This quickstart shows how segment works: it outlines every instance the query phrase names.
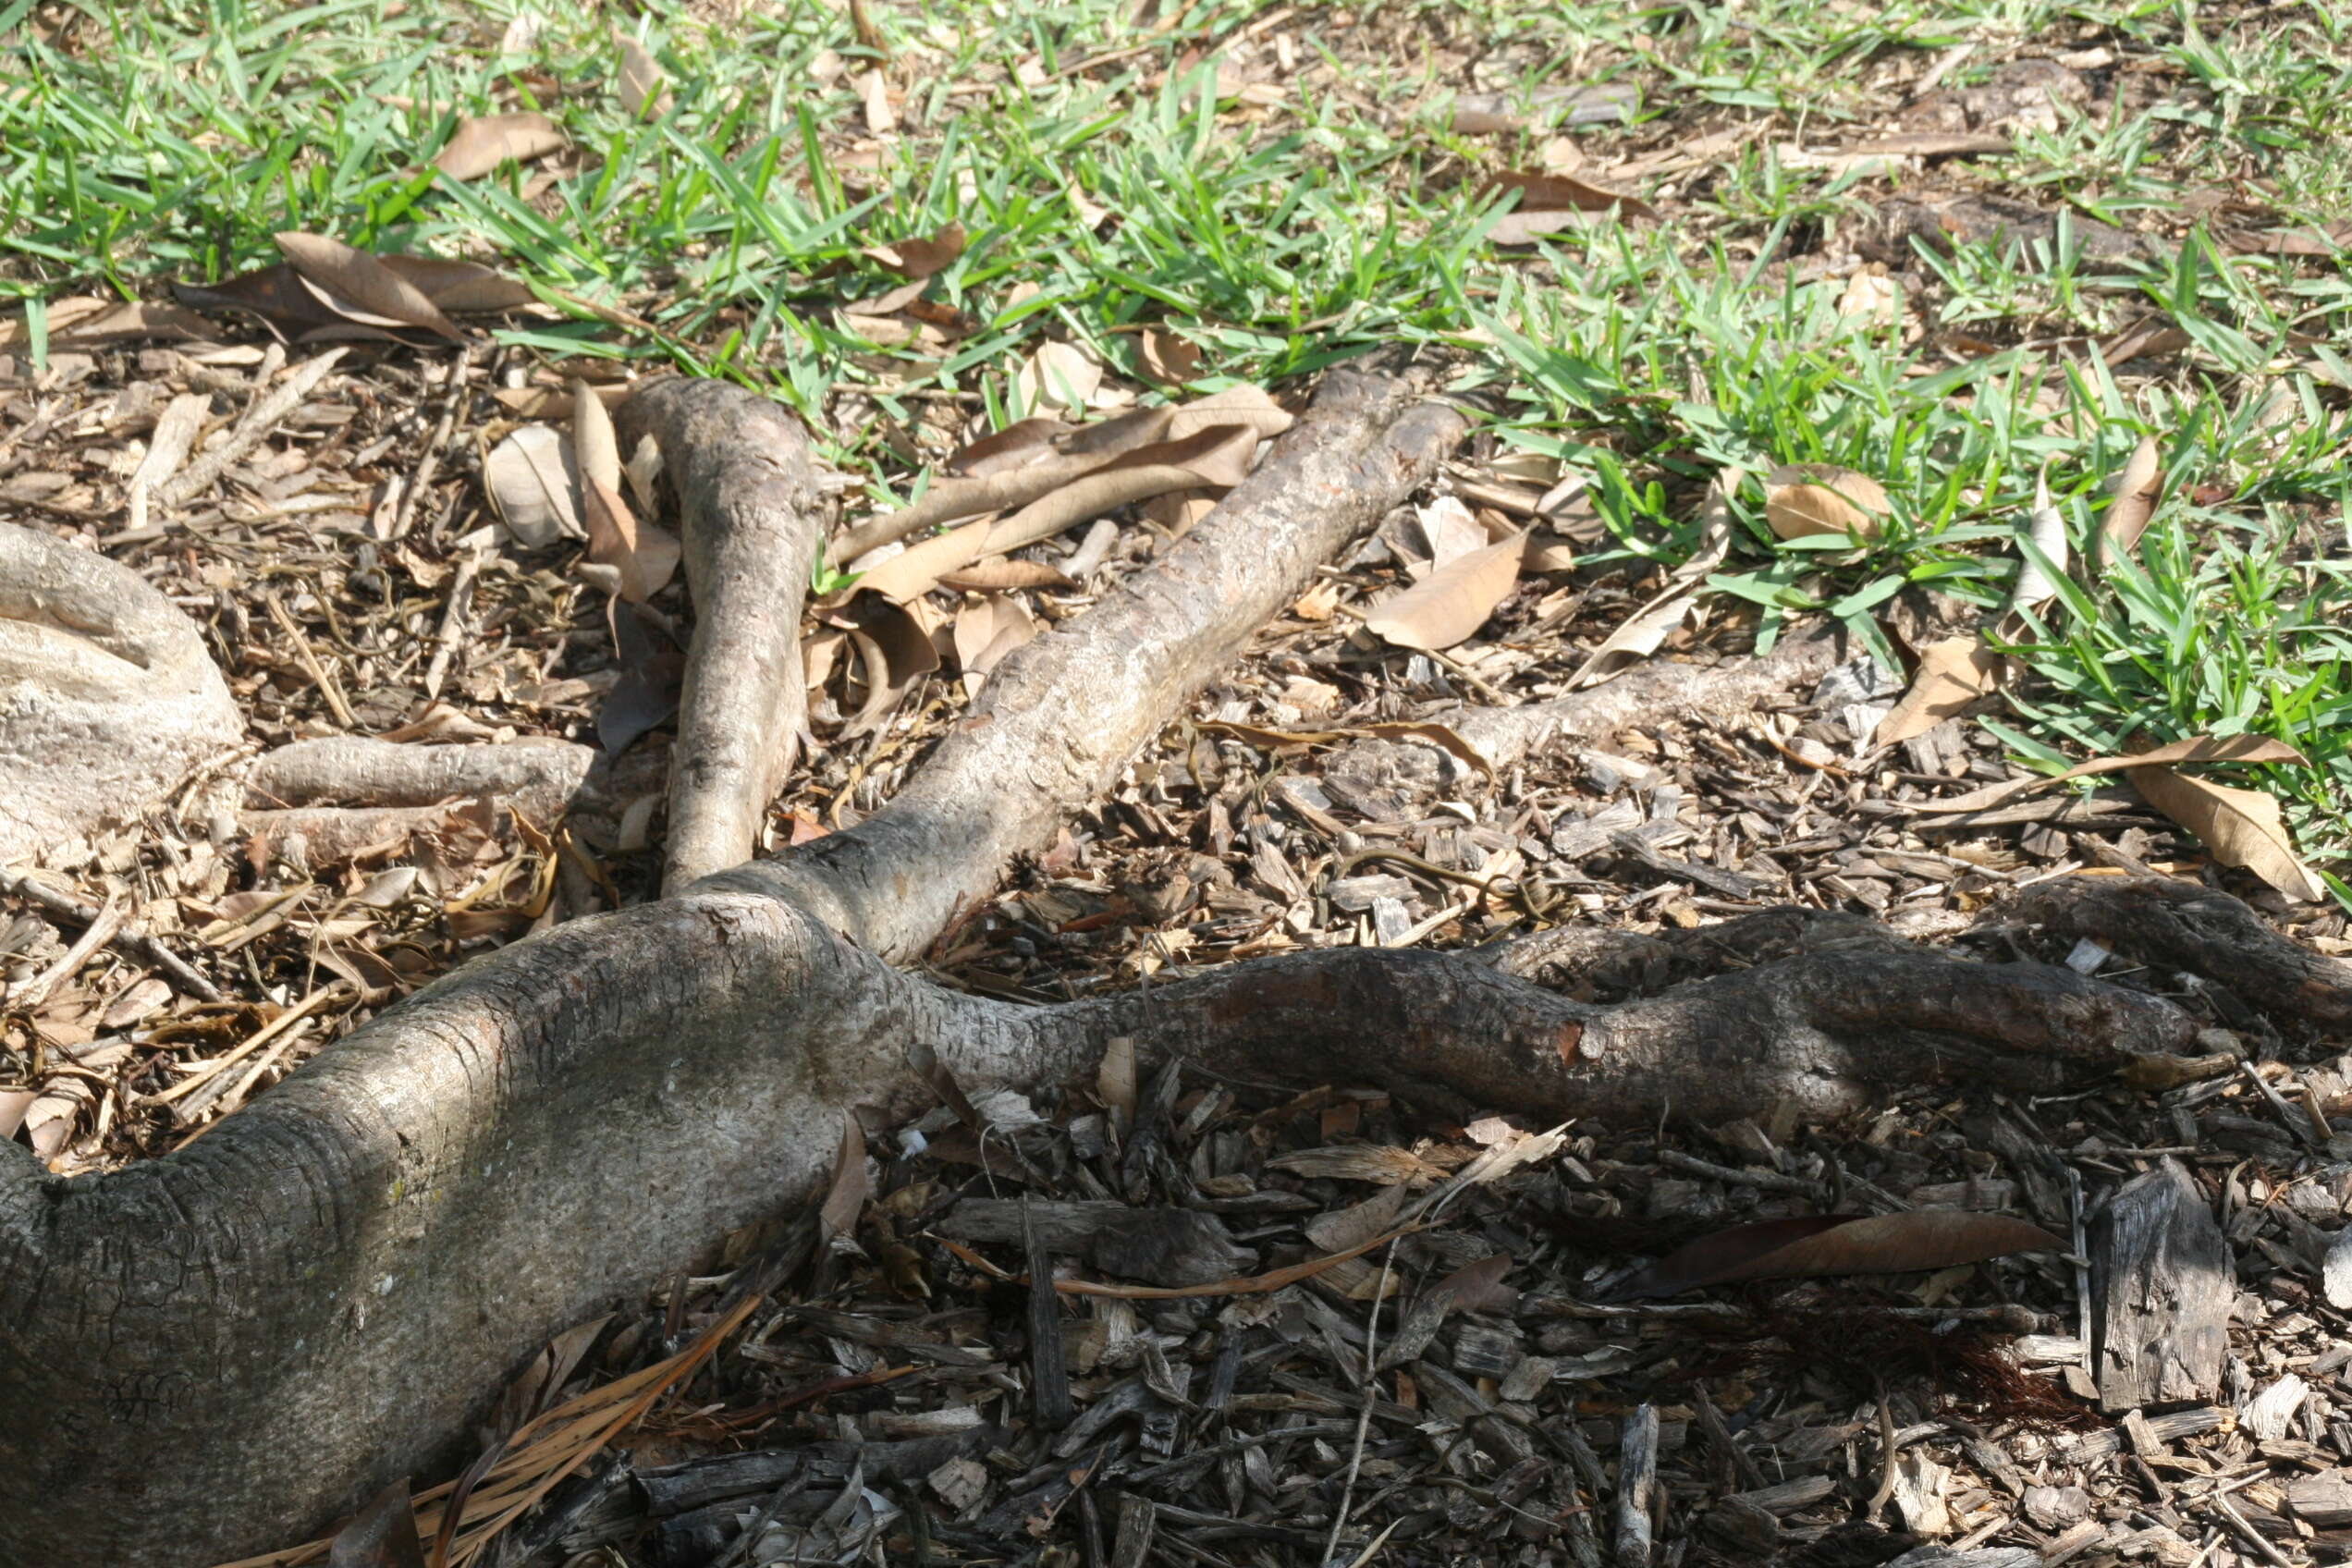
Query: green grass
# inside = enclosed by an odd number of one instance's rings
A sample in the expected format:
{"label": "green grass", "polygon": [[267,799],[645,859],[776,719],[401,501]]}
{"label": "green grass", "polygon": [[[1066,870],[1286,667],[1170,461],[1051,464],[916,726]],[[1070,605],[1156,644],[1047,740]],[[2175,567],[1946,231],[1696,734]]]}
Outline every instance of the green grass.
{"label": "green grass", "polygon": [[[1488,393],[1496,438],[1588,474],[1613,540],[1599,562],[1680,559],[1697,488],[1721,465],[1839,462],[1883,481],[1895,516],[1870,547],[1773,541],[1754,484],[1739,496],[1740,540],[1712,585],[1780,618],[1827,609],[1883,650],[1887,600],[1923,586],[1988,607],[2005,598],[2036,475],[2046,473],[2080,543],[2097,525],[2106,480],[2146,430],[2166,441],[2166,499],[2132,570],[2059,603],[2008,717],[2021,752],[2251,729],[2297,741],[2316,766],[2274,776],[2308,851],[2329,857],[2352,848],[2352,768],[2334,735],[2349,696],[2342,569],[2352,276],[2336,262],[2236,252],[2223,229],[2339,221],[2352,207],[2352,5],[2197,6],[2167,0],[1915,0],[1878,8],[1785,0],[1639,9],[1403,0],[1364,8],[1384,43],[1353,53],[1347,28],[1298,31],[1299,71],[1270,113],[1219,96],[1212,43],[1282,19],[1265,0],[1164,5],[1170,34],[1097,76],[1067,67],[1138,43],[1126,5],[870,6],[912,96],[876,167],[852,166],[864,52],[831,6],[764,7],[730,31],[659,3],[631,25],[668,72],[672,106],[632,120],[611,92],[617,48],[594,12],[560,6],[524,54],[499,55],[513,4],[90,4],[68,42],[43,42],[0,0],[0,296],[108,288],[134,298],[274,260],[273,231],[309,227],[367,247],[488,258],[549,289],[633,310],[659,330],[631,337],[584,315],[500,335],[532,350],[661,361],[769,388],[810,415],[836,459],[888,495],[908,477],[874,422],[826,418],[841,388],[869,392],[901,424],[922,415],[911,392],[952,388],[1009,421],[1015,368],[1047,337],[1081,341],[1131,373],[1141,326],[1179,329],[1205,350],[1199,386],[1288,379],[1399,342],[1453,355],[1461,386]],[[1912,259],[1927,295],[1893,324],[1840,314],[1845,279],[1795,280],[1773,258],[1852,233],[1882,186],[1800,165],[1780,151],[1874,134],[1871,73],[1972,45],[1948,82],[1978,81],[2020,44],[2120,55],[2150,83],[2145,114],[2062,115],[2007,156],[1948,168],[2081,219],[2125,224],[2200,204],[2212,214],[2169,263],[2100,269],[2069,232],[2022,253],[1978,246]],[[1770,122],[1719,168],[1678,190],[1668,225],[1571,230],[1530,251],[1489,246],[1478,169],[1531,165],[1550,130],[1474,140],[1446,129],[1452,38],[1526,88],[1623,81],[1642,91],[1632,122],[1574,130],[1594,166],[1759,116]],[[530,200],[516,170],[459,187],[420,171],[461,114],[532,106],[555,115],[581,149],[578,169]],[[838,308],[895,283],[862,250],[959,223],[969,245],[928,292],[965,330],[937,350],[865,341]],[[2172,374],[2110,374],[2095,346],[2154,312],[2190,338]],[[2269,183],[2260,220],[2212,201],[2248,193],[2249,173]]]}

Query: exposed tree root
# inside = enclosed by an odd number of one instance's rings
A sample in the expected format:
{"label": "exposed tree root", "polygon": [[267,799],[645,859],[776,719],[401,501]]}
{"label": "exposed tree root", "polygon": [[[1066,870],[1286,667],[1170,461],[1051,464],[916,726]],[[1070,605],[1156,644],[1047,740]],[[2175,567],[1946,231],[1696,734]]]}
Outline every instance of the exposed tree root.
{"label": "exposed tree root", "polygon": [[31,529],[0,522],[0,866],[106,826],[136,818],[162,801],[191,766],[237,744],[243,723],[196,630],[178,609],[131,570]]}
{"label": "exposed tree root", "polygon": [[[469,1417],[546,1335],[641,1289],[729,1229],[807,1199],[830,1166],[843,1116],[902,1117],[931,1094],[911,1058],[934,1058],[969,1087],[1047,1084],[1090,1067],[1114,1035],[1238,1082],[1382,1079],[1450,1104],[1579,1115],[1741,1115],[1789,1096],[1815,1114],[1856,1108],[1884,1085],[1951,1079],[2052,1088],[2189,1042],[2196,1023],[2169,1002],[2042,964],[1973,964],[1812,916],[1775,915],[1613,952],[1636,962],[1624,1001],[1574,1000],[1512,974],[1541,957],[1338,949],[1214,970],[1138,994],[1030,1009],[949,992],[891,968],[993,888],[1010,855],[1043,845],[1341,544],[1417,487],[1462,431],[1458,416],[1388,379],[1339,374],[1270,460],[1149,572],[1012,658],[895,803],[852,831],[708,878],[664,902],[570,923],[484,959],[386,1012],[171,1158],[96,1178],[52,1180],[16,1145],[0,1145],[0,1560],[54,1564],[189,1564],[277,1545],[319,1526],[387,1480],[450,1462]],[[689,506],[723,507],[743,472],[669,454]],[[765,724],[788,720],[789,679],[699,700]],[[1758,679],[1753,665],[1672,677],[1700,704]],[[715,751],[714,772],[763,784],[772,750]]]}

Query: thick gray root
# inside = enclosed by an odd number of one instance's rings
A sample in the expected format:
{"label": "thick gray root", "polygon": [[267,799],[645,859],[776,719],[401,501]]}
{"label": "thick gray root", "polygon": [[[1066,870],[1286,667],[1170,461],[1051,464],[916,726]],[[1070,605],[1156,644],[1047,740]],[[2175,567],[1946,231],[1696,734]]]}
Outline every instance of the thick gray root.
{"label": "thick gray root", "polygon": [[1303,432],[1322,431],[1330,453],[1290,442],[1148,578],[1011,659],[988,688],[994,702],[942,748],[930,784],[827,851],[711,880],[685,898],[572,923],[491,955],[385,1013],[179,1154],[104,1176],[54,1180],[18,1145],[0,1145],[0,1562],[118,1565],[201,1563],[300,1539],[388,1480],[445,1464],[488,1395],[555,1330],[641,1292],[729,1229],[802,1202],[829,1165],[845,1113],[900,1116],[925,1094],[904,1054],[919,1043],[972,1084],[1039,1083],[1070,1072],[1098,1045],[1099,1011],[1036,1012],[961,997],[910,979],[828,927],[847,926],[869,946],[916,951],[1020,850],[1041,848],[1066,812],[1095,798],[1138,747],[1347,537],[1409,496],[1444,457],[1462,423],[1390,382],[1338,374]]}
{"label": "thick gray root", "polygon": [[753,857],[767,806],[790,772],[807,719],[799,626],[827,522],[813,479],[807,436],[798,421],[777,404],[738,386],[711,381],[668,380],[651,384],[621,404],[617,423],[625,451],[651,434],[662,452],[665,481],[680,499],[685,570],[695,610],[675,742],[663,886],[668,893]]}
{"label": "thick gray root", "polygon": [[237,744],[244,726],[228,691],[189,619],[132,570],[34,530],[0,522],[0,865],[29,859],[45,848],[136,819],[161,803],[194,766]]}

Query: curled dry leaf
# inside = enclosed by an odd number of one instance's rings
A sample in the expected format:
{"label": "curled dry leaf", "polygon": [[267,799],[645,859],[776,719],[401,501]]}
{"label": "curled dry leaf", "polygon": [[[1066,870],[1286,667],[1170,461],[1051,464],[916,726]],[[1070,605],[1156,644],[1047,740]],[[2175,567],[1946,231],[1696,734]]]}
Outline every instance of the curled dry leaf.
{"label": "curled dry leaf", "polygon": [[957,451],[943,465],[950,473],[979,478],[1024,467],[1054,455],[1057,440],[1072,428],[1055,417],[1038,417],[1020,420],[1003,429],[972,442]]}
{"label": "curled dry leaf", "polygon": [[2295,746],[2264,736],[2240,735],[2223,738],[2199,736],[2170,743],[2136,754],[2094,758],[2051,776],[2007,780],[1956,796],[1913,803],[1908,809],[1917,814],[1939,815],[1974,812],[1989,809],[2043,787],[2077,778],[2128,771],[2138,767],[2171,766],[2185,764],[2215,763],[2308,765],[2308,760]]}
{"label": "curled dry leaf", "polygon": [[587,559],[617,570],[620,597],[640,605],[665,587],[677,570],[682,550],[677,538],[656,525],[638,521],[621,496],[622,471],[610,416],[599,396],[583,382],[573,383],[573,452],[581,482],[580,515],[588,542]]}
{"label": "curled dry leaf", "polygon": [[1176,334],[1158,329],[1145,329],[1138,339],[1138,365],[1143,374],[1154,381],[1166,385],[1181,385],[1191,381],[1199,374],[1202,363],[1202,352],[1198,347]]}
{"label": "curled dry leaf", "polygon": [[2128,779],[2144,800],[2174,822],[2196,835],[2221,864],[2250,871],[2282,894],[2307,903],[2324,898],[2326,888],[2295,853],[2277,800],[2260,791],[2223,785],[2162,766],[2140,766],[2127,769]]}
{"label": "curled dry leaf", "polygon": [[1785,539],[1821,534],[1844,534],[1860,541],[1878,537],[1889,510],[1888,496],[1878,482],[1868,475],[1832,464],[1783,464],[1767,477],[1767,520],[1776,536]]}
{"label": "curled dry leaf", "polygon": [[1035,637],[1040,630],[1035,619],[1018,603],[998,594],[970,601],[959,609],[954,625],[953,645],[968,695],[976,696],[986,677],[1006,656]]}
{"label": "curled dry leaf", "polygon": [[2102,570],[2116,559],[2128,555],[2151,519],[2161,478],[2161,449],[2155,435],[2145,435],[2113,483],[2110,501],[2098,536],[2099,564]]}
{"label": "curled dry leaf", "polygon": [[626,112],[633,117],[643,117],[649,107],[655,116],[666,114],[671,100],[665,85],[667,76],[648,50],[638,41],[625,34],[615,34],[619,59],[615,88]]}
{"label": "curled dry leaf", "polygon": [[559,150],[568,144],[564,132],[546,116],[533,111],[464,117],[459,121],[448,142],[433,160],[434,166],[449,178],[464,182],[482,177],[509,161],[526,162]]}
{"label": "curled dry leaf", "polygon": [[1364,622],[1367,631],[1398,646],[1434,651],[1451,647],[1472,636],[1511,593],[1517,582],[1525,548],[1524,534],[1458,556],[1420,582],[1376,607]]}
{"label": "curled dry leaf", "polygon": [[[47,301],[46,312],[47,338],[52,349],[137,341],[174,342],[203,339],[214,336],[212,323],[191,311],[166,303],[131,302],[91,297],[69,297]],[[0,316],[0,350],[22,350],[31,341],[25,310],[20,309]]]}
{"label": "curled dry leaf", "polygon": [[1874,1217],[1826,1216],[1770,1220],[1734,1228],[1694,1242],[1635,1274],[1618,1289],[1618,1299],[1648,1299],[1731,1282],[1865,1273],[1902,1273],[1931,1270],[2020,1253],[2064,1250],[2065,1243],[2036,1225],[2005,1216],[1961,1210],[1922,1209]]}
{"label": "curled dry leaf", "polygon": [[354,323],[379,327],[412,327],[459,342],[464,336],[422,289],[374,256],[327,237],[289,230],[273,237],[300,280],[327,309]]}
{"label": "curled dry leaf", "polygon": [[818,1238],[821,1245],[830,1244],[835,1239],[852,1237],[868,1194],[866,1144],[861,1121],[853,1110],[844,1113],[842,1131],[831,1182],[818,1215]]}
{"label": "curled dry leaf", "polygon": [[2058,594],[2053,573],[2064,574],[2070,557],[2064,518],[2052,500],[2046,472],[2038,476],[2036,496],[2028,520],[2026,535],[2041,559],[2022,550],[2018,576],[2002,619],[2002,627],[2014,640],[2027,630],[2026,616],[2036,612]]}
{"label": "curled dry leaf", "polygon": [[863,253],[879,265],[911,279],[925,279],[946,269],[962,255],[966,244],[966,231],[961,223],[949,223],[931,236],[865,248]]}
{"label": "curled dry leaf", "polygon": [[1052,339],[1040,346],[1015,374],[1016,403],[1023,410],[1039,411],[1084,409],[1100,388],[1104,374],[1103,362],[1083,345]]}
{"label": "curled dry leaf", "polygon": [[863,74],[854,84],[861,102],[867,130],[875,137],[888,137],[895,131],[898,122],[890,99],[888,82],[881,69],[872,69]]}
{"label": "curled dry leaf", "polygon": [[1917,737],[1997,691],[2005,660],[1978,633],[1939,640],[1921,651],[1918,665],[1906,693],[1877,728],[1873,742],[1883,747]]}
{"label": "curled dry leaf", "polygon": [[492,450],[484,463],[484,485],[505,528],[514,542],[527,548],[541,548],[563,537],[585,538],[576,498],[581,480],[570,444],[551,425],[537,424],[520,427]]}
{"label": "curled dry leaf", "polygon": [[455,314],[499,312],[536,303],[538,299],[527,286],[483,263],[425,256],[393,254],[376,258],[386,267],[419,288],[442,312]]}

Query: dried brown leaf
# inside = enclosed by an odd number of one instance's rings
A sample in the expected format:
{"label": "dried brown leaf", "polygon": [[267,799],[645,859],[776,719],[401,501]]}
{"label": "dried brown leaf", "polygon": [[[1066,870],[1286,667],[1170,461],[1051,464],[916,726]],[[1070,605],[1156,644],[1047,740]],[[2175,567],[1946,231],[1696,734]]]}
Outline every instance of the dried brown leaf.
{"label": "dried brown leaf", "polygon": [[1057,440],[1072,428],[1057,418],[1041,417],[1020,420],[960,449],[942,465],[951,473],[979,478],[1028,466],[1053,455]]}
{"label": "dried brown leaf", "polygon": [[1876,538],[1890,509],[1887,496],[1876,479],[1832,464],[1788,464],[1773,471],[1766,480],[1768,522],[1777,536],[1783,539],[1819,534],[1845,534],[1859,540]]}
{"label": "dried brown leaf", "polygon": [[581,477],[569,443],[553,426],[535,424],[518,428],[491,451],[484,462],[484,484],[505,527],[517,543],[527,548],[541,548],[563,537],[585,538],[577,501]]}
{"label": "dried brown leaf", "polygon": [[2134,754],[2093,758],[2055,775],[2003,781],[1957,796],[1911,804],[1912,812],[1934,815],[1964,813],[1989,809],[2041,788],[2080,778],[2105,775],[2144,766],[2162,766],[2203,763],[2276,764],[2309,766],[2308,761],[2297,748],[2266,736],[2242,735],[2224,738],[2197,736]]}
{"label": "dried brown leaf", "polygon": [[1923,648],[1911,684],[1902,699],[1879,725],[1873,738],[1878,746],[1893,745],[1920,735],[1998,690],[2005,661],[1979,634],[1944,638]]}
{"label": "dried brown leaf", "polygon": [[1639,197],[1607,189],[1566,173],[1511,172],[1495,176],[1489,189],[1520,192],[1518,213],[1604,212],[1613,207],[1622,209],[1623,215],[1656,218],[1656,210]]}
{"label": "dried brown leaf", "polygon": [[949,223],[930,236],[865,248],[863,253],[879,265],[911,279],[926,279],[947,268],[962,255],[966,244],[966,231],[961,223]]}
{"label": "dried brown leaf", "polygon": [[1737,1281],[1868,1273],[1904,1273],[1931,1270],[2024,1252],[2064,1251],[2064,1242],[2023,1219],[1974,1211],[1922,1209],[1872,1217],[1826,1216],[1768,1220],[1738,1227],[1696,1241],[1639,1271],[1617,1291],[1619,1299],[1644,1299]]}
{"label": "dried brown leaf", "polygon": [[2098,537],[2099,563],[2102,570],[2118,558],[2128,556],[2151,518],[2157,499],[2162,468],[2162,453],[2156,435],[2145,435],[2113,484],[2110,502]]}
{"label": "dried brown leaf", "polygon": [[1515,588],[1525,548],[1524,534],[1462,555],[1433,571],[1427,579],[1376,607],[1365,621],[1366,629],[1395,645],[1426,650],[1443,650],[1464,641],[1477,631]]}
{"label": "dried brown leaf", "polygon": [[[52,349],[88,347],[135,341],[172,342],[207,339],[214,336],[212,323],[191,311],[161,302],[126,301],[91,297],[69,297],[48,301],[46,312],[47,338]],[[0,317],[0,350],[20,350],[29,345],[31,337],[23,309]]]}
{"label": "dried brown leaf", "polygon": [[526,285],[480,263],[406,254],[388,254],[377,258],[385,266],[414,285],[445,313],[459,314],[499,312],[537,303],[537,298]]}
{"label": "dried brown leaf", "polygon": [[1192,381],[1200,374],[1203,358],[1200,349],[1190,341],[1173,333],[1156,329],[1145,329],[1140,336],[1138,345],[1138,366],[1145,376],[1165,385],[1180,385]]}
{"label": "dried brown leaf", "polygon": [[873,68],[859,77],[854,85],[860,98],[867,130],[875,137],[887,137],[894,132],[898,123],[895,110],[891,104],[888,81],[881,70]]}
{"label": "dried brown leaf", "polygon": [[360,325],[380,327],[409,327],[435,334],[453,341],[463,341],[463,335],[423,290],[374,256],[328,237],[287,230],[273,237],[302,284],[313,291],[327,308]]}
{"label": "dried brown leaf", "polygon": [[820,1246],[853,1234],[868,1194],[866,1145],[863,1126],[854,1111],[844,1112],[842,1129],[831,1182],[818,1214],[818,1235]]}
{"label": "dried brown leaf", "polygon": [[615,89],[627,113],[633,118],[643,118],[649,105],[655,116],[668,112],[671,97],[666,88],[666,75],[657,62],[641,43],[626,34],[615,34],[619,59]]}
{"label": "dried brown leaf", "polygon": [[561,149],[569,143],[562,130],[546,116],[533,111],[463,117],[447,144],[433,161],[434,166],[447,178],[463,182],[488,174],[508,161],[525,162]]}
{"label": "dried brown leaf", "polygon": [[1105,371],[1101,360],[1084,346],[1060,340],[1050,340],[1039,346],[1014,375],[1016,407],[1027,413],[1085,408],[1100,387]]}
{"label": "dried brown leaf", "polygon": [[2324,898],[2325,888],[2296,854],[2276,799],[2260,791],[2223,785],[2159,765],[2130,767],[2126,775],[2136,790],[2152,806],[2199,838],[2219,864],[2250,871],[2284,895],[2308,903]]}

